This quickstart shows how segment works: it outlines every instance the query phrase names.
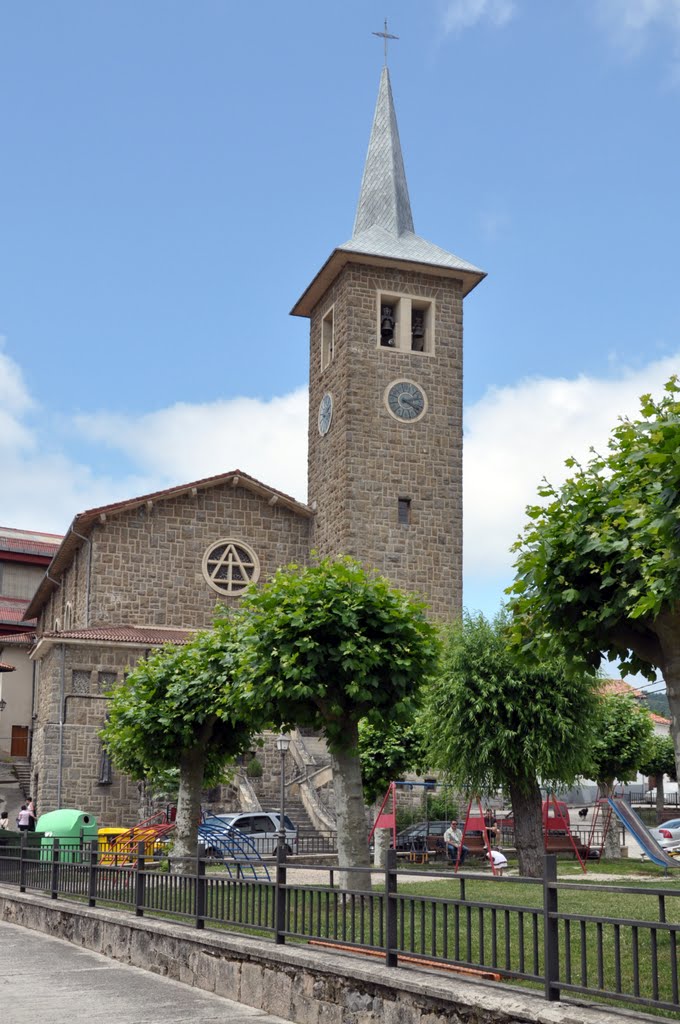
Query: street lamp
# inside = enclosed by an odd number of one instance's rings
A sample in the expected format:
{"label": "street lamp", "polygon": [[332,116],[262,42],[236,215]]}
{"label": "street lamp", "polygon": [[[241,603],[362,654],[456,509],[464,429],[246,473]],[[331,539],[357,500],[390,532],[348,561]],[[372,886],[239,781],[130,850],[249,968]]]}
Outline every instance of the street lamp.
{"label": "street lamp", "polygon": [[286,832],[285,827],[285,761],[287,752],[290,746],[290,737],[286,735],[279,735],[276,740],[276,746],[280,754],[280,810],[278,836],[278,849],[282,851],[285,847]]}

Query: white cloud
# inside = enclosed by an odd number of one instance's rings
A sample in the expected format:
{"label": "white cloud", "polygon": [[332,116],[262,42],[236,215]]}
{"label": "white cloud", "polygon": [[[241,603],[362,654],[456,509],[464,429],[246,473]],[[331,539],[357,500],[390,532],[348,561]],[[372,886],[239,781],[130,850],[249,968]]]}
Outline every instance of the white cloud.
{"label": "white cloud", "polygon": [[458,33],[475,25],[480,22],[486,22],[495,27],[502,27],[509,22],[514,15],[516,10],[514,0],[448,0],[443,11],[443,25],[446,33]]}
{"label": "white cloud", "polygon": [[[621,370],[615,378],[600,379],[582,376],[572,380],[542,378],[525,380],[509,387],[494,389],[466,409],[464,448],[464,550],[466,578],[475,580],[477,589],[485,578],[491,583],[499,579],[512,580],[512,556],[508,551],[525,523],[525,506],[537,500],[537,487],[544,476],[557,485],[569,474],[563,462],[570,455],[586,460],[591,446],[603,452],[611,430],[620,415],[637,416],[641,393],[661,394],[664,382],[678,369],[680,355],[655,361],[639,371]],[[497,607],[503,595],[499,591],[491,603]]]}
{"label": "white cloud", "polygon": [[267,401],[243,397],[201,405],[179,403],[168,408],[134,417],[105,413],[78,417],[77,424],[89,439],[125,453],[144,473],[162,479],[160,486],[198,479],[237,468],[304,501],[306,496],[307,405],[307,388],[300,388],[290,394]]}
{"label": "white cloud", "polygon": [[629,57],[637,56],[649,43],[654,34],[659,34],[674,47],[676,58],[680,57],[680,0],[597,0],[592,10],[613,45]]}

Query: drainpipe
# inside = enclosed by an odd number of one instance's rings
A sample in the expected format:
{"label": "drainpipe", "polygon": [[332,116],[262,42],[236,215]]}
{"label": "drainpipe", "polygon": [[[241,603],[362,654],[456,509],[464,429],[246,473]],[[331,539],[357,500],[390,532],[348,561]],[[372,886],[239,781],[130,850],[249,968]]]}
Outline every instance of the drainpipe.
{"label": "drainpipe", "polygon": [[74,535],[88,545],[86,581],[85,612],[85,627],[89,627],[90,609],[90,588],[91,572],[92,550],[92,543],[90,538],[80,534],[70,526],[70,532]]}
{"label": "drainpipe", "polygon": [[63,758],[65,711],[65,643],[61,644],[60,674],[59,725],[59,745],[58,766],[56,807],[58,810],[61,806],[62,779],[63,769]]}

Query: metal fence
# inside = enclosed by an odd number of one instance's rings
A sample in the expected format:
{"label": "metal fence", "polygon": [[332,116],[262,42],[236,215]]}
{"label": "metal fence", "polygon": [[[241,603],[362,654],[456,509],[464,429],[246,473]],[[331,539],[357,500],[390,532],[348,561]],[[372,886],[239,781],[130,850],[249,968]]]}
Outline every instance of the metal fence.
{"label": "metal fence", "polygon": [[[408,882],[446,878],[454,895],[426,895],[410,891],[404,875],[397,872],[395,851],[390,851],[380,887],[371,891],[335,888],[332,882],[342,868],[287,862],[284,850],[278,854],[274,880],[238,876],[238,862],[231,863],[231,876],[217,871],[213,862],[201,856],[167,871],[167,863],[145,856],[142,843],[135,857],[122,864],[104,863],[95,843],[88,847],[66,847],[54,839],[49,846],[31,846],[25,842],[0,848],[0,882],[84,902],[133,910],[135,914],[182,921],[202,930],[205,926],[236,929],[284,943],[288,940],[346,949],[383,958],[389,967],[407,963],[457,965],[498,980],[527,982],[540,987],[548,1000],[558,1000],[564,992],[666,1010],[680,1010],[677,951],[680,916],[679,892],[668,888],[557,882],[555,856],[546,856],[544,879],[408,870]],[[606,893],[604,904],[614,895],[638,899],[628,917],[594,915],[576,909],[571,893]],[[319,883],[300,885],[291,869],[303,867]],[[354,879],[367,878],[373,869],[352,869]],[[516,903],[517,891],[502,887],[520,885],[525,895]]]}

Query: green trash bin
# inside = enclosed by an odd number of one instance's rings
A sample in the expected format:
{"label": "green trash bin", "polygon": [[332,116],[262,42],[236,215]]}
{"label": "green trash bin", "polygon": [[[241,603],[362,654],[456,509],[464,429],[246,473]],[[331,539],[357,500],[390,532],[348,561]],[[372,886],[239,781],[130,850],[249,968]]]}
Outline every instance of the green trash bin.
{"label": "green trash bin", "polygon": [[96,818],[92,814],[74,809],[63,808],[40,815],[36,824],[36,830],[43,833],[41,841],[41,859],[51,859],[55,838],[59,838],[60,859],[66,861],[77,861],[81,859],[81,850],[87,849],[89,843],[98,838]]}

